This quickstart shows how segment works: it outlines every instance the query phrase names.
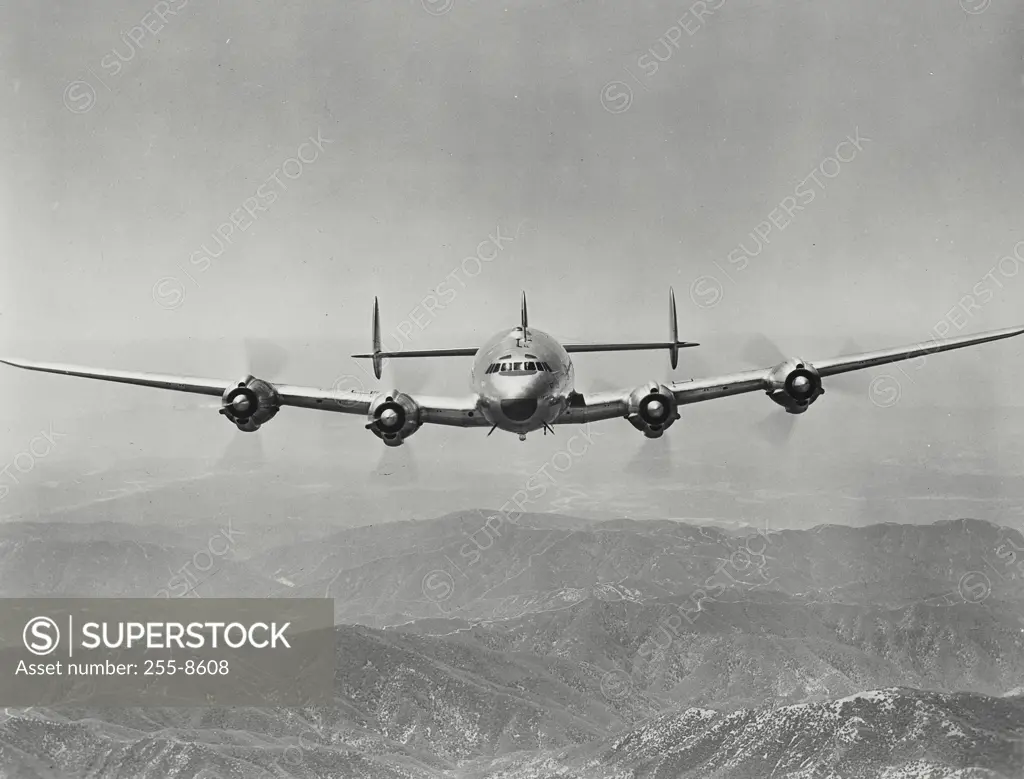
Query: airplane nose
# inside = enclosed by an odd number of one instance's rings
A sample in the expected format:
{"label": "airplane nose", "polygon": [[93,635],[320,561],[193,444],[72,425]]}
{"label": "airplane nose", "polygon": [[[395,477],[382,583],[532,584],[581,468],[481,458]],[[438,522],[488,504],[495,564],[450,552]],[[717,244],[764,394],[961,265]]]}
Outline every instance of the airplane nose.
{"label": "airplane nose", "polygon": [[535,398],[518,398],[512,399],[502,400],[500,405],[503,413],[507,418],[513,421],[520,422],[527,421],[536,413],[539,401]]}

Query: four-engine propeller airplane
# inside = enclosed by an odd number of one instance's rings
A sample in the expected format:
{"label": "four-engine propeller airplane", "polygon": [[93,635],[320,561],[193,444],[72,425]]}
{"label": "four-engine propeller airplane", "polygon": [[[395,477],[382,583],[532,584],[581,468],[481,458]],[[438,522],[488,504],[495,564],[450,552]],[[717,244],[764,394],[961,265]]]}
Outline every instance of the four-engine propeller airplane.
{"label": "four-engine propeller airplane", "polygon": [[554,431],[551,425],[584,423],[623,417],[648,438],[658,438],[680,417],[679,406],[760,390],[790,414],[802,414],[824,393],[822,379],[853,371],[1020,335],[1024,326],[815,361],[789,358],[771,367],[710,378],[664,383],[655,380],[618,391],[587,393],[577,392],[571,354],[586,352],[668,350],[672,369],[677,367],[680,349],[699,345],[679,340],[674,294],[670,288],[669,341],[644,343],[560,344],[554,337],[529,325],[525,292],[522,300],[521,325],[501,331],[480,347],[382,352],[379,309],[375,298],[372,325],[373,353],[352,356],[372,359],[375,376],[380,380],[384,359],[472,356],[471,395],[461,398],[435,398],[411,394],[397,388],[387,391],[323,389],[276,383],[250,375],[238,380],[199,378],[4,359],[0,362],[26,369],[221,397],[220,412],[243,432],[255,432],[285,405],[366,416],[367,427],[388,446],[398,446],[424,424],[491,428],[518,434],[522,441],[530,431]]}

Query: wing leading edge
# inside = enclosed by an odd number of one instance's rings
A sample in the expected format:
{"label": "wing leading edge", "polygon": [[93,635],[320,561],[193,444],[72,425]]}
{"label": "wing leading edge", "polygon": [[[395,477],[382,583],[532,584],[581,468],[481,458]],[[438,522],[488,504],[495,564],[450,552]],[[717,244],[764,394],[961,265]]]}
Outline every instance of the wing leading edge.
{"label": "wing leading edge", "polygon": [[[0,362],[23,369],[212,396],[222,396],[227,389],[237,385],[237,381],[153,373],[102,369],[71,365],[0,358]],[[1024,334],[1024,327],[1010,328],[810,362],[822,378],[1008,338]],[[273,383],[280,400],[280,405],[362,415],[368,414],[374,400],[382,394],[382,390],[358,390],[326,389]],[[668,384],[678,404],[683,405],[771,388],[773,367],[702,379]],[[479,399],[473,395],[463,398],[433,398],[410,396],[421,408],[423,423],[465,427],[484,426],[488,424],[479,410]],[[561,424],[581,423],[626,416],[629,412],[630,389],[577,396],[555,423]]]}
{"label": "wing leading edge", "polygon": [[[810,360],[811,364],[822,378],[943,352],[1017,336],[1024,333],[1024,327],[1015,327],[985,332],[980,334],[944,339],[881,350],[820,360]],[[769,380],[773,367],[761,370],[749,371],[721,377],[674,383],[669,385],[677,401],[681,405],[735,395],[757,390],[766,390],[770,388]]]}
{"label": "wing leading edge", "polygon": [[[974,335],[950,338],[809,362],[822,378],[1004,339],[1024,334],[1024,326],[990,331]],[[766,391],[772,388],[770,380],[774,367],[747,371],[720,376],[667,384],[677,403],[683,405],[737,395],[755,391]],[[626,416],[629,412],[629,397],[633,387],[615,392],[604,392],[584,395],[577,404],[569,407],[557,421],[561,423],[579,423]]]}
{"label": "wing leading edge", "polygon": [[[220,397],[230,388],[237,386],[238,380],[217,379],[153,373],[93,368],[66,364],[28,361],[1,357],[0,362],[23,369],[203,395]],[[294,407],[360,415],[367,415],[374,400],[382,394],[383,390],[328,389],[273,383],[281,405]],[[417,397],[409,395],[420,406],[423,423],[460,426],[482,426],[488,424],[477,412],[477,401],[476,397],[456,398]]]}
{"label": "wing leading edge", "polygon": [[950,338],[913,345],[851,355],[813,362],[822,377],[830,376],[941,352],[1013,337],[1024,333],[1024,326],[990,331],[974,335]]}

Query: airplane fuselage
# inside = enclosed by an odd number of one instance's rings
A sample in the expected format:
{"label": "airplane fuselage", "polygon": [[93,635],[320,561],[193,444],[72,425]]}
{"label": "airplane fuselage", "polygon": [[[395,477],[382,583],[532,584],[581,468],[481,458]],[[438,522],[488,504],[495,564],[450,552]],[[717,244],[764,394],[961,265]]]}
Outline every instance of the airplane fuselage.
{"label": "airplane fuselage", "polygon": [[479,399],[479,408],[488,422],[502,430],[523,435],[553,422],[567,406],[574,388],[574,369],[569,354],[555,338],[532,327],[517,327],[497,333],[480,348],[475,358],[471,376],[472,387]]}

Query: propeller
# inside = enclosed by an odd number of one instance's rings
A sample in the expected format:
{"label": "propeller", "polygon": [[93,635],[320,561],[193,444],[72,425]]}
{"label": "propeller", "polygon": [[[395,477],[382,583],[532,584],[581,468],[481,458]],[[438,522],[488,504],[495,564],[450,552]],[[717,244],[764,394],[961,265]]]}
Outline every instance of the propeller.
{"label": "propeller", "polygon": [[275,343],[265,339],[245,338],[246,370],[248,374],[272,382],[280,380],[283,371],[288,361],[288,355],[287,351]]}
{"label": "propeller", "polygon": [[759,436],[770,444],[777,446],[785,446],[789,441],[795,428],[797,415],[791,414],[781,410],[771,412],[754,426]]}
{"label": "propeller", "polygon": [[[770,445],[777,447],[786,446],[791,439],[796,426],[796,415],[789,413],[781,408],[771,411],[754,426],[755,433]],[[743,360],[753,366],[761,368],[776,365],[785,361],[789,358],[776,343],[762,333],[747,340],[741,352]]]}
{"label": "propeller", "polygon": [[[245,338],[243,346],[245,375],[263,379],[271,383],[279,381],[288,361],[288,352],[281,346],[267,339]],[[267,461],[262,429],[252,433],[245,433],[234,431],[223,453],[216,463],[216,469],[220,471],[236,470],[240,467],[247,471],[260,470],[265,467]],[[218,400],[210,406],[220,409],[222,403]]]}
{"label": "propeller", "polygon": [[[837,375],[828,379],[829,388],[848,395],[858,395],[862,397],[868,397],[870,393],[871,375],[868,371],[861,370]],[[851,339],[847,339],[844,343],[839,354],[843,356],[858,354],[865,351],[858,343]]]}
{"label": "propeller", "polygon": [[[625,471],[634,476],[649,479],[667,479],[673,475],[673,454],[672,431],[670,430],[657,439],[644,438],[626,464]],[[627,385],[627,381],[610,379],[606,373],[592,371],[594,361],[590,361],[587,372],[581,376],[577,373],[577,385],[584,394],[620,391]],[[703,371],[693,371],[694,364],[702,364],[701,358],[692,356],[695,350],[690,349],[681,357],[682,367],[675,369],[670,368],[663,380],[666,384],[683,379],[682,371],[686,371],[685,379],[691,378],[690,374],[702,375]],[[561,342],[582,342],[582,338],[558,338]]]}
{"label": "propeller", "polygon": [[613,382],[601,376],[597,376],[588,383],[588,392],[593,393],[599,393],[610,392],[622,389],[622,385]]}
{"label": "propeller", "polygon": [[742,350],[742,358],[753,366],[762,367],[779,364],[788,358],[776,343],[762,333],[748,340]]}
{"label": "propeller", "polygon": [[430,366],[431,359],[403,358],[386,360],[383,366],[382,375],[380,382],[382,387],[412,394],[427,394],[438,372]]}
{"label": "propeller", "polygon": [[[412,394],[429,394],[440,377],[440,367],[431,359],[403,358],[388,360],[383,369],[382,380],[389,388]],[[390,486],[418,483],[419,478],[419,470],[414,450],[411,443],[407,441],[397,447],[385,446],[377,465],[372,474],[374,479],[385,480]]]}
{"label": "propeller", "polygon": [[[755,367],[765,367],[778,364],[788,359],[787,355],[772,341],[762,334],[748,340],[743,350],[743,359]],[[855,371],[828,378],[828,388],[850,394],[866,394],[871,381],[869,374],[862,371]],[[866,351],[853,339],[847,339],[838,353],[842,356],[862,353]]]}
{"label": "propeller", "polygon": [[262,436],[259,431],[252,433],[242,433],[236,430],[232,435],[223,453],[216,463],[215,470],[219,472],[241,470],[247,471],[260,470],[265,466],[267,460]]}
{"label": "propeller", "polygon": [[672,433],[668,432],[663,436],[657,439],[645,438],[626,466],[626,472],[639,477],[658,479],[666,479],[671,477],[673,473],[673,466],[672,445],[668,439]]}
{"label": "propeller", "polygon": [[[438,374],[430,359],[406,358],[382,358],[381,380],[377,381],[369,370],[363,370],[354,360],[349,369],[351,373],[344,378],[343,387],[367,391],[379,390],[404,392],[413,395],[430,392]],[[369,446],[379,446],[382,451],[376,464],[368,472],[368,478],[371,482],[386,486],[414,483],[420,478],[414,455],[408,441],[396,447],[389,447],[379,441]],[[338,438],[355,435],[370,435],[369,431],[361,431],[347,414],[328,413],[317,427],[320,438],[320,451],[328,454],[338,449]],[[459,376],[465,375],[460,371]]]}
{"label": "propeller", "polygon": [[[772,412],[756,426],[758,434],[772,445],[785,445],[790,439],[796,426],[796,415],[790,414],[780,409]],[[762,333],[748,340],[743,350],[743,356],[746,361],[759,367],[779,364],[787,359],[785,353],[771,340]],[[871,377],[869,373],[864,371],[855,371],[827,378],[827,388],[844,394],[865,397],[870,393]],[[844,356],[862,353],[864,349],[853,339],[846,339],[839,353]]]}
{"label": "propeller", "polygon": [[415,455],[407,442],[397,447],[384,446],[381,456],[371,474],[371,480],[392,485],[414,484],[418,481],[419,475]]}

